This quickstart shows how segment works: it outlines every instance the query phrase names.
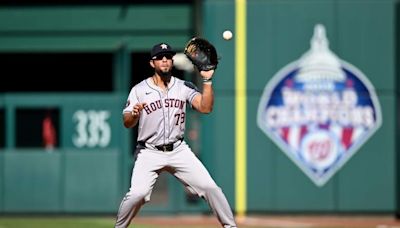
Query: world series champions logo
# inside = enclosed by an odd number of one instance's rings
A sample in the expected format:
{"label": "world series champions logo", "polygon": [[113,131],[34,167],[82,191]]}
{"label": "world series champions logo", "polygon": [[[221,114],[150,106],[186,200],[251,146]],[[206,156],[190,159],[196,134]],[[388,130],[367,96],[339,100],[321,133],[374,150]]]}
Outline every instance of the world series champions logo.
{"label": "world series champions logo", "polygon": [[311,41],[311,49],[298,60],[289,64],[279,71],[268,83],[265,88],[259,104],[257,122],[262,131],[276,143],[281,149],[317,186],[323,186],[357,151],[374,133],[381,126],[381,109],[374,88],[365,75],[355,67],[337,57],[330,49],[323,25],[315,25],[314,34]]}

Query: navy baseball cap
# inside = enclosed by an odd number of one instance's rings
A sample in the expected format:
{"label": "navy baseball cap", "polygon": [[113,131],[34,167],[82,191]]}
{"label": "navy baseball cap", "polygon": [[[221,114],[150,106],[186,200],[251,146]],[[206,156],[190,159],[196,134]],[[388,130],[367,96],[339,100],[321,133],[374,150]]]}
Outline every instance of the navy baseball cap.
{"label": "navy baseball cap", "polygon": [[156,57],[157,56],[163,54],[169,54],[174,55],[177,53],[172,50],[171,46],[165,43],[162,43],[154,45],[151,51],[151,59],[155,59]]}

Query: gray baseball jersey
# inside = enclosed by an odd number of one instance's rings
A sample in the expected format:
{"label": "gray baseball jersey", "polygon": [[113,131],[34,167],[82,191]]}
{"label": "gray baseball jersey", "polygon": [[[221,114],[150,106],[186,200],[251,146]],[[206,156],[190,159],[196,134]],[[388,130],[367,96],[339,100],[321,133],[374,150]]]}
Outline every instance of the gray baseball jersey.
{"label": "gray baseball jersey", "polygon": [[175,77],[171,77],[171,81],[169,82],[167,91],[163,91],[158,87],[156,86],[151,78],[144,80],[132,88],[129,95],[126,108],[122,112],[132,112],[134,105],[138,103],[146,103],[140,117],[138,125],[139,128],[137,141],[145,142],[154,145],[162,145],[172,143],[183,138],[185,129],[186,111],[186,106],[191,104],[194,97],[200,93],[192,83],[181,80]]}

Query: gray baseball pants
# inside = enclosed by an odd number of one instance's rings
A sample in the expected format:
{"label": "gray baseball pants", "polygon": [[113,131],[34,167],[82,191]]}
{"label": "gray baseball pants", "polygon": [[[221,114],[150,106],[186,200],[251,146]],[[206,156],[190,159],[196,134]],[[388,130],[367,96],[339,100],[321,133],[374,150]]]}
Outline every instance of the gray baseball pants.
{"label": "gray baseball pants", "polygon": [[217,217],[223,228],[237,228],[234,217],[228,202],[223,192],[216,184],[204,166],[191,150],[187,144],[183,141],[179,146],[172,151],[166,152],[144,148],[138,152],[131,179],[131,186],[128,193],[126,194],[121,203],[116,220],[115,228],[127,228],[132,220],[138,212],[141,206],[150,200],[151,194],[156,181],[161,171],[168,171],[180,180],[188,190],[205,199]]}

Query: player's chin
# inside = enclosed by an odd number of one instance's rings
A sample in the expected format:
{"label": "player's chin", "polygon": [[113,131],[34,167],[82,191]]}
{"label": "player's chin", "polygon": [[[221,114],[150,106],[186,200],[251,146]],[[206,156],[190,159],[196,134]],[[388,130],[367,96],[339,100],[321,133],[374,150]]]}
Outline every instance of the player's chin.
{"label": "player's chin", "polygon": [[162,66],[160,69],[160,70],[165,72],[170,71],[172,71],[172,65],[165,65],[167,66]]}
{"label": "player's chin", "polygon": [[171,68],[169,69],[164,69],[166,70],[160,69],[158,72],[158,74],[161,76],[168,77],[166,76],[171,76],[172,74],[172,70]]}

